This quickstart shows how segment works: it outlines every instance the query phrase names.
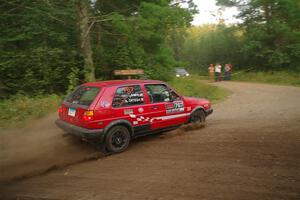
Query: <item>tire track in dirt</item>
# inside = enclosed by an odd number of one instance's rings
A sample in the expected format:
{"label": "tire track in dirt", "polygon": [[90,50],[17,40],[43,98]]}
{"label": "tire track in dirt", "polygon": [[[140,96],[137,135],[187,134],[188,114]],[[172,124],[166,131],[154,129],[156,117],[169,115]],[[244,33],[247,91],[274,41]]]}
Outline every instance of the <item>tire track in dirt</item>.
{"label": "tire track in dirt", "polygon": [[[300,88],[259,84],[221,82],[216,84],[232,90],[233,94],[225,101],[215,106],[215,112],[208,118],[206,127],[202,129],[185,128],[164,134],[145,137],[132,142],[127,152],[87,162],[83,162],[55,170],[45,175],[11,183],[0,188],[0,199],[73,199],[252,199],[300,199]],[[71,161],[81,160],[93,154],[96,150],[87,145],[81,144],[69,137],[62,137],[62,133],[49,122],[55,119],[54,115],[26,129],[38,138],[32,140],[27,137],[27,144],[32,144],[33,155],[31,155],[31,159],[44,155],[39,162],[45,158],[45,163],[37,166],[44,166],[55,163],[61,164]],[[25,148],[18,142],[21,146],[16,154],[6,154],[6,158],[10,155],[25,155]],[[52,152],[50,156],[35,151],[44,147],[44,152]],[[48,146],[41,142],[49,139],[50,142]],[[38,130],[43,130],[40,136],[37,136]],[[17,167],[22,162],[18,161],[14,163]],[[31,166],[34,164],[30,162],[24,165]],[[5,148],[16,147],[11,144]]]}

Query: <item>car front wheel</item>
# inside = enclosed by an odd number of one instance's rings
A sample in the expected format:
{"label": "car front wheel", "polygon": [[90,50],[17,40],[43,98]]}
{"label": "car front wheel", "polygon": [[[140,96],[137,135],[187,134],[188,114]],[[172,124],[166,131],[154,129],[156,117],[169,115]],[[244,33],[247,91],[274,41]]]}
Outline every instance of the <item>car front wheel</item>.
{"label": "car front wheel", "polygon": [[130,135],[129,131],[126,127],[122,126],[114,126],[116,127],[112,127],[108,132],[105,141],[106,146],[108,150],[109,151],[113,153],[118,153],[123,151],[126,150],[129,145],[130,141]]}
{"label": "car front wheel", "polygon": [[203,110],[196,110],[196,111],[192,113],[190,120],[191,123],[196,124],[204,125],[205,124],[205,120],[206,116]]}

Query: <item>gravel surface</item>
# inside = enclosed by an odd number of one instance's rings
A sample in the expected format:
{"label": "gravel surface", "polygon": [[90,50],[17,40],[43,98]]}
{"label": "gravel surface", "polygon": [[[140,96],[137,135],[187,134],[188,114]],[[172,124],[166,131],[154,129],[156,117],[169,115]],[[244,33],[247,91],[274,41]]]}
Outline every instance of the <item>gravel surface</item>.
{"label": "gravel surface", "polygon": [[53,123],[56,117],[54,114],[44,119],[36,121],[26,128],[0,135],[1,146],[0,163],[0,199],[36,200],[73,199],[91,200],[106,199],[147,199],[151,200],[166,199],[250,199],[300,199],[300,88],[284,86],[230,82],[222,82],[214,84],[230,89],[233,93],[227,100],[214,106],[214,113],[207,118],[207,125],[203,128],[194,130],[193,127],[185,127],[165,134],[143,137],[132,142],[128,150],[122,153],[105,157],[88,145],[81,143],[58,130]]}

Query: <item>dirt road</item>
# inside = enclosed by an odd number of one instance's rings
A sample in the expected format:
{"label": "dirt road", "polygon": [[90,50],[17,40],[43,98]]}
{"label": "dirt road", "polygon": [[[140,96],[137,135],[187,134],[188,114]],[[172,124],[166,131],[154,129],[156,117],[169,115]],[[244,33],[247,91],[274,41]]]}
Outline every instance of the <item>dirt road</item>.
{"label": "dirt road", "polygon": [[[105,199],[147,199],[151,200],[166,199],[263,199],[300,199],[300,88],[258,84],[223,82],[218,84],[231,90],[233,93],[226,101],[214,106],[215,112],[207,120],[207,127],[197,130],[177,130],[166,134],[146,137],[134,141],[126,152],[119,154],[87,161],[88,159],[99,156],[93,148],[80,143],[65,135],[53,125],[54,115],[34,123],[30,127],[0,136],[1,146],[1,174],[0,199],[52,200],[57,199],[80,199],[84,200]],[[17,176],[42,172],[50,167],[61,166],[72,163],[78,163],[57,169],[45,174],[22,180],[16,180],[8,184],[4,182]]]}

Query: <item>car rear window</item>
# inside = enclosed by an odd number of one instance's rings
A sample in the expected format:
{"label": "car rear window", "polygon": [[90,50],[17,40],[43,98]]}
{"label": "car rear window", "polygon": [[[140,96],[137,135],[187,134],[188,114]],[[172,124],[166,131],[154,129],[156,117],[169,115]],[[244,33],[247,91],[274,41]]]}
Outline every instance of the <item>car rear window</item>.
{"label": "car rear window", "polygon": [[76,104],[85,106],[89,106],[94,100],[96,96],[97,96],[101,89],[101,88],[85,86],[81,86],[79,87],[65,99],[66,102]]}

